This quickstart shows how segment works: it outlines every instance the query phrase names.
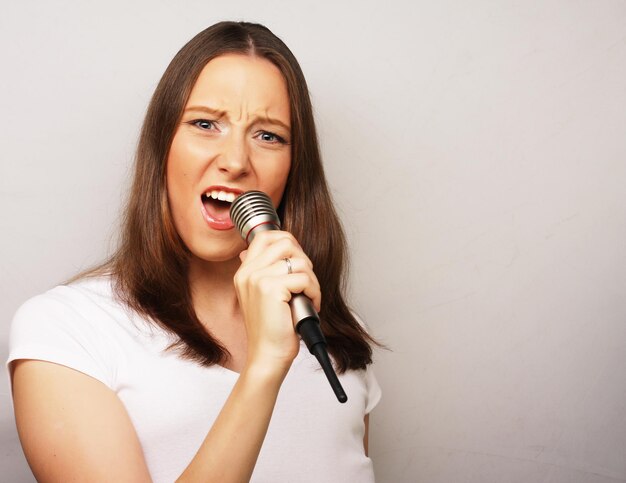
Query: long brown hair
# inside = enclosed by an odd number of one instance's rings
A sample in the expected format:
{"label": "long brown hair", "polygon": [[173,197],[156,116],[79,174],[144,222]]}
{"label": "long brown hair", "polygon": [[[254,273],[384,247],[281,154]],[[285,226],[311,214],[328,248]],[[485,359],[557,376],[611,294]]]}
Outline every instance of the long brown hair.
{"label": "long brown hair", "polygon": [[322,166],[310,99],[305,79],[297,61],[285,44],[264,26],[245,22],[221,22],[199,33],[180,50],[168,66],[158,85],[149,105],[137,149],[134,179],[125,214],[120,247],[105,266],[113,275],[118,296],[133,309],[153,320],[166,330],[177,335],[179,339],[170,348],[178,350],[182,356],[208,366],[226,361],[231,355],[204,327],[194,312],[188,278],[188,251],[175,230],[168,203],[166,188],[166,164],[172,139],[191,91],[201,71],[212,58],[229,53],[252,55],[267,59],[279,68],[287,82],[292,121],[292,165],[278,212],[285,229],[293,234],[313,262],[322,290],[321,324],[338,371],[363,368],[372,361],[372,339],[355,319],[343,298],[346,252],[345,238],[328,190]]}

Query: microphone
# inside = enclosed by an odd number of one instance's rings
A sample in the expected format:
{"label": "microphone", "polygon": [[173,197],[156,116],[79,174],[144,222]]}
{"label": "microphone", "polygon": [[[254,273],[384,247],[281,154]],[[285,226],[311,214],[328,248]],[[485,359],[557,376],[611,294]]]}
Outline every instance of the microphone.
{"label": "microphone", "polygon": [[[326,349],[327,343],[321,330],[319,317],[310,299],[301,293],[293,294],[289,303],[295,330],[305,343],[310,353],[316,357],[322,368],[339,402],[344,404],[347,400],[347,396],[335,372]],[[249,244],[257,233],[270,230],[280,230],[281,225],[280,220],[269,196],[262,191],[248,191],[235,199],[230,208],[230,215],[231,219],[239,231],[243,239]]]}

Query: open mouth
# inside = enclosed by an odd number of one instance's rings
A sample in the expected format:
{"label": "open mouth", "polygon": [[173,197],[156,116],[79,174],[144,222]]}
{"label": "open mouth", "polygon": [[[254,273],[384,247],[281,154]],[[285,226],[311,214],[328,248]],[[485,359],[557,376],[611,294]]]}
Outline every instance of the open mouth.
{"label": "open mouth", "polygon": [[201,199],[204,210],[206,220],[211,227],[218,229],[229,229],[234,226],[230,218],[230,208],[232,203],[240,193],[221,189],[211,189],[201,195]]}

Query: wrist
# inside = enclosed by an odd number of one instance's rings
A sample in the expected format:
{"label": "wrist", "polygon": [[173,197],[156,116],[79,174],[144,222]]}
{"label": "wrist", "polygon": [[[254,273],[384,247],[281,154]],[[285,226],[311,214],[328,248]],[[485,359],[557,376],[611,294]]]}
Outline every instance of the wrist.
{"label": "wrist", "polygon": [[265,385],[280,387],[289,370],[291,364],[282,362],[278,364],[267,361],[252,359],[244,368],[240,377],[247,380],[256,381]]}

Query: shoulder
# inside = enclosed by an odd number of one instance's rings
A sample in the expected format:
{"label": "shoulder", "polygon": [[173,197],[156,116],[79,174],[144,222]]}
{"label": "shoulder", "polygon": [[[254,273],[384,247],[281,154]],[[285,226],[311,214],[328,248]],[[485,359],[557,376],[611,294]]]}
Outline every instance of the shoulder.
{"label": "shoulder", "polygon": [[61,285],[31,298],[21,305],[15,314],[11,326],[12,332],[24,330],[30,331],[34,330],[43,331],[53,326],[57,329],[73,327],[77,329],[86,329],[97,326],[98,317],[94,316],[97,312],[113,302],[112,292],[109,278],[81,280],[68,285]]}
{"label": "shoulder", "polygon": [[70,306],[83,299],[90,294],[101,297],[110,298],[112,294],[111,283],[110,277],[83,278],[68,284],[59,285],[45,292],[32,297],[23,304],[18,311],[18,313],[23,310],[31,310],[48,306]]}
{"label": "shoulder", "polygon": [[121,304],[115,301],[109,276],[79,280],[68,285],[61,285],[28,300],[18,309],[14,316],[10,327],[8,364],[17,359],[35,359],[58,363],[81,371],[111,385],[114,377],[111,361],[116,359],[119,343],[120,325],[125,323]]}

